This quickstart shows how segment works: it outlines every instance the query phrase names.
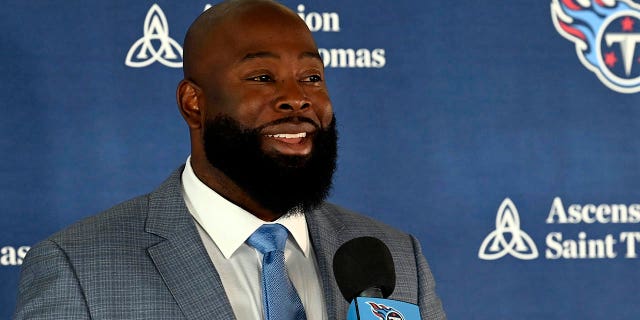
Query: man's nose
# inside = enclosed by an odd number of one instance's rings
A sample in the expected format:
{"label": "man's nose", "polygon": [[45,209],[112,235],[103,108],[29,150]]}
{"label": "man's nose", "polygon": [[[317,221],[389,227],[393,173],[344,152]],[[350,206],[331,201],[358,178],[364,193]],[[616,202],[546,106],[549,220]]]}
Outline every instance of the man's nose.
{"label": "man's nose", "polygon": [[305,93],[301,83],[295,80],[284,80],[279,83],[279,96],[276,102],[276,110],[282,112],[286,112],[303,111],[311,107],[311,101]]}

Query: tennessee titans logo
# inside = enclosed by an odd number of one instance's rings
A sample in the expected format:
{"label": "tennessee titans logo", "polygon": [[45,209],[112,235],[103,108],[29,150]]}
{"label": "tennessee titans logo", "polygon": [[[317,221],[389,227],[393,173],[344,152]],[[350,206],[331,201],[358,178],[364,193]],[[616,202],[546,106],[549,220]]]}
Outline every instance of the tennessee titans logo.
{"label": "tennessee titans logo", "polygon": [[556,29],[564,38],[574,42],[577,54],[582,64],[589,70],[595,73],[598,77],[608,88],[621,93],[633,93],[640,92],[640,50],[636,50],[637,45],[640,41],[640,6],[629,0],[551,0],[551,16]]}
{"label": "tennessee titans logo", "polygon": [[404,320],[403,315],[398,311],[393,308],[381,304],[377,304],[373,302],[369,301],[370,302],[366,302],[371,306],[371,310],[373,314],[382,320]]}

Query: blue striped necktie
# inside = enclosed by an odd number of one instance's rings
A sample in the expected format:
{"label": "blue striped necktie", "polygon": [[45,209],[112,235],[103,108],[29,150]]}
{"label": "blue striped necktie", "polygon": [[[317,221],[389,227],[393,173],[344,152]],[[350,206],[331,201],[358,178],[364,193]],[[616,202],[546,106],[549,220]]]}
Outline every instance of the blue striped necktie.
{"label": "blue striped necktie", "polygon": [[288,232],[286,228],[279,224],[265,224],[256,230],[246,242],[263,254],[262,267],[262,280],[263,302],[264,314],[267,320],[306,320],[304,308],[299,297],[288,276],[284,261],[284,249],[288,236]]}

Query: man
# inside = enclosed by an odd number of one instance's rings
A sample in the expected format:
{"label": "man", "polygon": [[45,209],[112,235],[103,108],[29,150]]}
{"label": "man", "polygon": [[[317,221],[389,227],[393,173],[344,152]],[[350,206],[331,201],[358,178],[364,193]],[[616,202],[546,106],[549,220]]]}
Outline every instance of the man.
{"label": "man", "polygon": [[184,77],[177,89],[178,106],[189,128],[192,152],[186,164],[175,172],[154,192],[131,200],[76,224],[33,247],[23,263],[16,318],[79,319],[273,319],[268,306],[270,280],[265,280],[267,256],[251,241],[263,224],[284,226],[286,242],[284,252],[288,284],[292,285],[300,316],[295,319],[345,319],[348,303],[342,297],[333,276],[332,259],[339,246],[352,238],[366,235],[378,237],[391,248],[397,273],[396,288],[391,298],[418,304],[424,320],[444,319],[442,308],[434,289],[434,280],[416,239],[370,219],[323,202],[330,188],[337,153],[335,121],[324,78],[323,64],[310,31],[297,15],[282,5],[268,0],[230,0],[207,10],[190,27],[184,42]]}

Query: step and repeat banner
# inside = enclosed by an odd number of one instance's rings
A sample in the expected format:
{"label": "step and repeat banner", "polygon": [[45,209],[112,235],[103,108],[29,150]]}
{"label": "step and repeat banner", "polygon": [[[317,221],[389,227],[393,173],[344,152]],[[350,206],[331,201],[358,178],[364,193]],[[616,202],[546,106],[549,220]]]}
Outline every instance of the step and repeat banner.
{"label": "step and repeat banner", "polygon": [[[326,76],[340,131],[339,162],[331,201],[366,214],[411,233],[420,240],[437,281],[437,289],[450,319],[638,319],[640,306],[635,295],[640,278],[640,66],[640,5],[630,0],[419,1],[350,0],[284,1],[312,29],[327,69]],[[0,93],[2,107],[0,137],[0,318],[9,318],[14,308],[20,266],[28,248],[59,229],[129,198],[149,192],[185,161],[189,153],[188,130],[175,104],[175,89],[182,76],[182,43],[187,27],[200,12],[216,3],[203,1],[4,1],[0,11]]]}

